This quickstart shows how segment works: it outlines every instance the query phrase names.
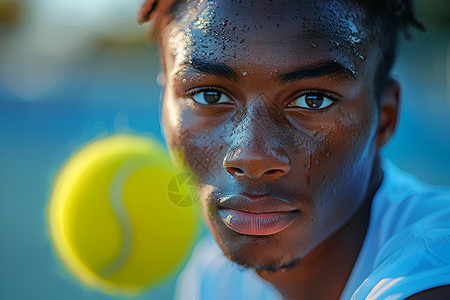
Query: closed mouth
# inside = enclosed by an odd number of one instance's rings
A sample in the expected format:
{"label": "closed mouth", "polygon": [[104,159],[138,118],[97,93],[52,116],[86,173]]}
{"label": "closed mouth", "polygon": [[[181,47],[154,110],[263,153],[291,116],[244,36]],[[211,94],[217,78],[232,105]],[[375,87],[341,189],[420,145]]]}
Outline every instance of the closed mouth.
{"label": "closed mouth", "polygon": [[261,236],[270,235],[277,233],[289,226],[300,212],[299,210],[286,200],[266,194],[255,197],[245,193],[242,193],[237,195],[224,197],[219,198],[219,214],[223,223],[230,229],[240,234]]}
{"label": "closed mouth", "polygon": [[230,229],[240,234],[261,236],[270,235],[280,232],[291,224],[299,213],[299,210],[290,211],[257,213],[253,213],[230,209],[219,209],[219,214],[224,224]]}

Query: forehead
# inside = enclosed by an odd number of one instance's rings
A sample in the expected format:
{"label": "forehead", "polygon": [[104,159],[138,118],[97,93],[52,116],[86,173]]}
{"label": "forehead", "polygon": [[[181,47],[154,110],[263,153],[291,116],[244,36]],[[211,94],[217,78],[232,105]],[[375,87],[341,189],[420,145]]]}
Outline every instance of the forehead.
{"label": "forehead", "polygon": [[166,59],[170,57],[170,62],[164,62],[175,66],[200,58],[241,67],[244,60],[250,68],[251,65],[266,66],[272,69],[276,66],[290,65],[299,63],[312,64],[317,60],[328,60],[337,61],[356,72],[359,65],[368,55],[369,36],[364,27],[364,13],[355,5],[348,1],[300,1],[296,0],[272,1],[235,1],[231,0],[215,1],[198,0],[188,2],[177,11],[174,20],[161,30],[162,44]]}

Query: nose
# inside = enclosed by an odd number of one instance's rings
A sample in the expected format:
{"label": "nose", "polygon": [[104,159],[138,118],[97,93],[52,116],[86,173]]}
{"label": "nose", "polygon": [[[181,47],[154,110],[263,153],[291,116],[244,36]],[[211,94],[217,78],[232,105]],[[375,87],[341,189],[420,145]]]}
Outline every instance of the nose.
{"label": "nose", "polygon": [[244,149],[240,147],[229,152],[224,158],[223,165],[227,172],[237,179],[246,179],[244,178],[255,179],[270,178],[274,179],[283,176],[289,172],[291,167],[291,162],[287,153],[280,148],[278,149],[264,149],[266,150],[257,152],[250,148]]}
{"label": "nose", "polygon": [[242,119],[236,118],[237,122],[235,127],[231,134],[232,142],[223,161],[223,166],[227,172],[237,179],[275,179],[284,176],[290,171],[292,163],[288,153],[283,146],[282,141],[286,135],[286,131],[282,124],[278,110],[269,106],[265,105],[265,101],[258,101],[258,98],[248,106],[243,118]]}
{"label": "nose", "polygon": [[271,117],[262,118],[260,110],[256,113],[247,115],[246,119],[241,122],[237,129],[233,133],[234,142],[230,147],[223,161],[223,166],[227,172],[237,179],[243,179],[247,178],[252,179],[270,178],[274,179],[285,175],[290,171],[292,163],[288,154],[278,139],[283,130],[277,130],[276,122],[270,121]]}

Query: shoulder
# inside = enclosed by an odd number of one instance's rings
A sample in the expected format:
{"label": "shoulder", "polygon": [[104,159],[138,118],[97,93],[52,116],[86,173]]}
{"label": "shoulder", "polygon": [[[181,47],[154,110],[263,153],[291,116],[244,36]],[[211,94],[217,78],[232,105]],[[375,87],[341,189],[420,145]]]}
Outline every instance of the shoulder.
{"label": "shoulder", "polygon": [[450,187],[435,186],[422,182],[413,175],[402,171],[390,162],[384,159],[383,164],[384,178],[382,184],[373,199],[370,224],[377,227],[377,238],[383,242],[405,229],[414,225],[419,225],[423,227],[449,227],[450,199]]}
{"label": "shoulder", "polygon": [[254,299],[277,300],[281,299],[277,291],[271,286],[260,278],[253,270],[245,269],[234,264],[228,259],[212,237],[208,234],[197,244],[187,265],[177,280],[175,295],[175,300],[202,300],[213,299],[217,300],[234,299]]}
{"label": "shoulder", "polygon": [[423,291],[416,294],[412,296],[407,298],[407,300],[426,300],[430,299],[437,300],[446,300],[450,299],[450,285],[445,285],[447,286],[442,286]]}
{"label": "shoulder", "polygon": [[402,299],[433,288],[450,285],[450,189],[442,187],[433,186],[423,183],[413,176],[399,170],[390,163],[385,163],[385,180],[374,198],[373,209],[370,224],[371,234],[367,238],[372,240],[374,252],[371,272],[355,292],[354,299],[398,299]]}

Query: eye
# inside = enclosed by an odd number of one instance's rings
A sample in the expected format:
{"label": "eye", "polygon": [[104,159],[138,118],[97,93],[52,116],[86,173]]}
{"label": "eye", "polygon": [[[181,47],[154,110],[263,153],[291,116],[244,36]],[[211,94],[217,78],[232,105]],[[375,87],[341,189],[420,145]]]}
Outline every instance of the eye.
{"label": "eye", "polygon": [[313,110],[317,110],[325,108],[333,104],[335,100],[333,100],[321,93],[306,93],[301,96],[297,98],[289,104],[289,107],[300,107]]}
{"label": "eye", "polygon": [[231,99],[223,93],[217,90],[212,89],[210,90],[204,90],[198,91],[191,93],[191,98],[196,102],[200,104],[207,105],[223,103],[232,103]]}

